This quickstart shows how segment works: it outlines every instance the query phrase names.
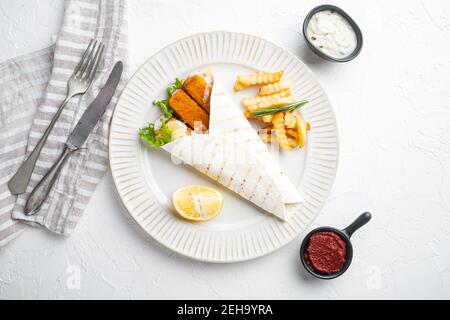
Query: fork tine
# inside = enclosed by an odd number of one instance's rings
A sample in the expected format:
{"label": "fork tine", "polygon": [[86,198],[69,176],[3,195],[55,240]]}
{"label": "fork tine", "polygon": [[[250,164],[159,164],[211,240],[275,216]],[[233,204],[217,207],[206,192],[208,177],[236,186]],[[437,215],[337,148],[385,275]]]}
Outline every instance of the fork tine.
{"label": "fork tine", "polygon": [[80,69],[87,56],[88,52],[90,51],[93,44],[95,40],[93,39],[91,39],[89,44],[87,48],[85,50],[83,54],[81,59],[80,60],[73,73],[73,75],[76,75]]}
{"label": "fork tine", "polygon": [[87,79],[88,83],[92,82],[97,70],[104,51],[104,45],[100,43],[100,50],[97,51],[94,58],[93,63],[87,75]]}
{"label": "fork tine", "polygon": [[92,48],[88,54],[88,55],[80,69],[78,76],[81,78],[85,78],[84,74],[89,66],[92,62],[93,57],[95,53],[98,49],[99,45],[99,41],[96,40]]}

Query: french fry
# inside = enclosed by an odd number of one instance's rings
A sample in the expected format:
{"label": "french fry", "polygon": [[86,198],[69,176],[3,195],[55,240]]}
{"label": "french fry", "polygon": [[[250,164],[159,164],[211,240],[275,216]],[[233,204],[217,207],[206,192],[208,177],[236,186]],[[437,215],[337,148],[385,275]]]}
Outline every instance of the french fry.
{"label": "french fry", "polygon": [[236,81],[234,87],[235,92],[237,92],[245,88],[244,84],[243,86],[239,81]]}
{"label": "french fry", "polygon": [[265,71],[262,71],[251,74],[238,76],[234,88],[235,92],[251,86],[263,84],[268,84],[278,82],[281,78],[283,74],[283,71],[273,72],[275,73]]}
{"label": "french fry", "polygon": [[287,136],[292,138],[296,140],[298,140],[298,134],[296,129],[286,129],[286,132]]}
{"label": "french fry", "polygon": [[271,133],[270,133],[265,132],[260,135],[260,136],[263,141],[267,143],[271,143],[272,142],[272,138]]}
{"label": "french fry", "polygon": [[291,112],[287,111],[286,113],[285,111],[284,121],[285,127],[290,129],[295,128],[296,124],[296,120],[295,115]]}
{"label": "french fry", "polygon": [[270,134],[265,134],[261,136],[261,138],[264,142],[269,143],[273,142],[272,141],[272,138]]}
{"label": "french fry", "polygon": [[271,114],[264,116],[261,117],[261,120],[265,123],[272,123],[273,115]]}
{"label": "french fry", "polygon": [[271,133],[272,129],[273,131],[273,126],[272,124],[268,126],[259,130],[258,132],[260,133],[262,132]]}
{"label": "french fry", "polygon": [[273,130],[275,134],[277,141],[278,144],[282,149],[291,150],[291,146],[289,144],[284,125],[284,114],[280,112],[280,113],[275,114],[275,115],[272,121],[273,125]]}
{"label": "french fry", "polygon": [[292,103],[296,101],[296,98],[292,96],[288,96],[288,97],[277,98],[266,101],[264,101],[256,105],[255,105],[257,110],[259,109],[263,109],[268,108],[282,106]]}
{"label": "french fry", "polygon": [[291,89],[287,89],[271,95],[264,96],[246,97],[241,100],[242,104],[247,107],[253,105],[263,104],[280,98],[287,97],[291,96]]}
{"label": "french fry", "polygon": [[256,110],[257,110],[257,105],[250,105],[247,107],[247,111],[251,113]]}
{"label": "french fry", "polygon": [[244,116],[248,119],[253,118],[252,112],[250,110],[246,110],[244,113]]}
{"label": "french fry", "polygon": [[272,139],[271,133],[272,127],[268,127],[259,131],[259,135],[262,140],[267,143],[271,143]]}
{"label": "french fry", "polygon": [[307,138],[307,132],[310,128],[309,123],[306,122],[303,117],[300,113],[296,113],[295,115],[296,119],[296,126],[298,137],[297,141],[300,148],[302,148],[305,146]]}
{"label": "french fry", "polygon": [[296,101],[295,97],[291,96],[286,97],[276,98],[262,101],[259,103],[246,106],[248,110],[253,111],[267,108],[283,106],[292,103]]}
{"label": "french fry", "polygon": [[299,146],[298,145],[298,141],[295,139],[288,137],[288,141],[289,145],[291,148]]}
{"label": "french fry", "polygon": [[292,89],[292,87],[294,84],[294,80],[292,79],[286,79],[288,80],[283,80],[275,83],[266,85],[260,88],[259,93],[260,96],[271,95],[288,89]]}

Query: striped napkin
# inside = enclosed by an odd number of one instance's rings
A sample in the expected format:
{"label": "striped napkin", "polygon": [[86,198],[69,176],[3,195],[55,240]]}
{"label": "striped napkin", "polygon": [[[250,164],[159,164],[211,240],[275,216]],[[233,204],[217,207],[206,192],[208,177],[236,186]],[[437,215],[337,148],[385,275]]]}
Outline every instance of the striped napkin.
{"label": "striped napkin", "polygon": [[[110,118],[126,78],[126,71],[110,105],[87,141],[84,148],[71,156],[64,166],[48,197],[38,213],[33,216],[24,216],[23,209],[28,195],[63,150],[66,139],[85,110],[104,84],[115,62],[119,60],[125,62],[127,46],[125,0],[66,0],[63,23],[55,44],[51,47],[4,62],[0,64],[0,247],[12,240],[25,230],[27,225],[42,226],[55,233],[68,235],[72,233],[97,185],[107,169],[108,147],[107,142]],[[86,94],[73,98],[61,114],[46,143],[38,160],[26,193],[17,197],[11,194],[7,186],[8,181],[35,146],[60,104],[65,98],[67,82],[91,38],[99,39],[105,46],[103,62],[99,67],[96,77]]]}

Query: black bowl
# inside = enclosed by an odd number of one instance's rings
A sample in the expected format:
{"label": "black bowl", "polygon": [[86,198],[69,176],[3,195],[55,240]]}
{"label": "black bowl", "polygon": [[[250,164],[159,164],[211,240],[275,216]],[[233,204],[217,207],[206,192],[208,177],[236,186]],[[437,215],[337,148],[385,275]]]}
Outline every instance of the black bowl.
{"label": "black bowl", "polygon": [[[301,261],[306,270],[311,274],[317,278],[322,279],[328,280],[336,278],[343,274],[347,270],[351,263],[353,255],[353,248],[350,239],[351,235],[358,229],[367,223],[371,219],[371,215],[369,212],[365,212],[358,217],[351,225],[342,230],[337,229],[332,227],[320,227],[313,230],[307,234],[302,243],[300,249],[300,255]],[[344,264],[338,272],[330,274],[322,273],[315,270],[311,268],[306,260],[305,255],[306,247],[309,241],[310,237],[314,234],[318,232],[326,232],[326,231],[335,233],[345,242],[346,246],[346,255]]]}
{"label": "black bowl", "polygon": [[[363,38],[362,33],[359,27],[353,19],[344,11],[338,7],[331,5],[321,5],[312,9],[308,14],[304,20],[303,25],[303,34],[306,41],[311,50],[319,56],[327,60],[337,62],[346,62],[352,60],[358,56],[363,46]],[[310,41],[307,36],[307,27],[313,15],[318,12],[328,10],[337,12],[347,20],[355,32],[357,40],[356,48],[350,55],[343,58],[335,58],[328,55],[324,53],[314,46]]]}

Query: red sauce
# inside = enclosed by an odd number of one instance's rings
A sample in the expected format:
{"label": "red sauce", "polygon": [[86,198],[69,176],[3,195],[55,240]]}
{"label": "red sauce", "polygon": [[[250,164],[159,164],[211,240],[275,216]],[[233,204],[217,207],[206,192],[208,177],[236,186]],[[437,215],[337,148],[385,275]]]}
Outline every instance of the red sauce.
{"label": "red sauce", "polygon": [[345,263],[346,251],[346,244],[339,235],[333,232],[317,232],[310,237],[305,252],[305,257],[309,267],[318,272],[329,274],[335,273],[340,271]]}

